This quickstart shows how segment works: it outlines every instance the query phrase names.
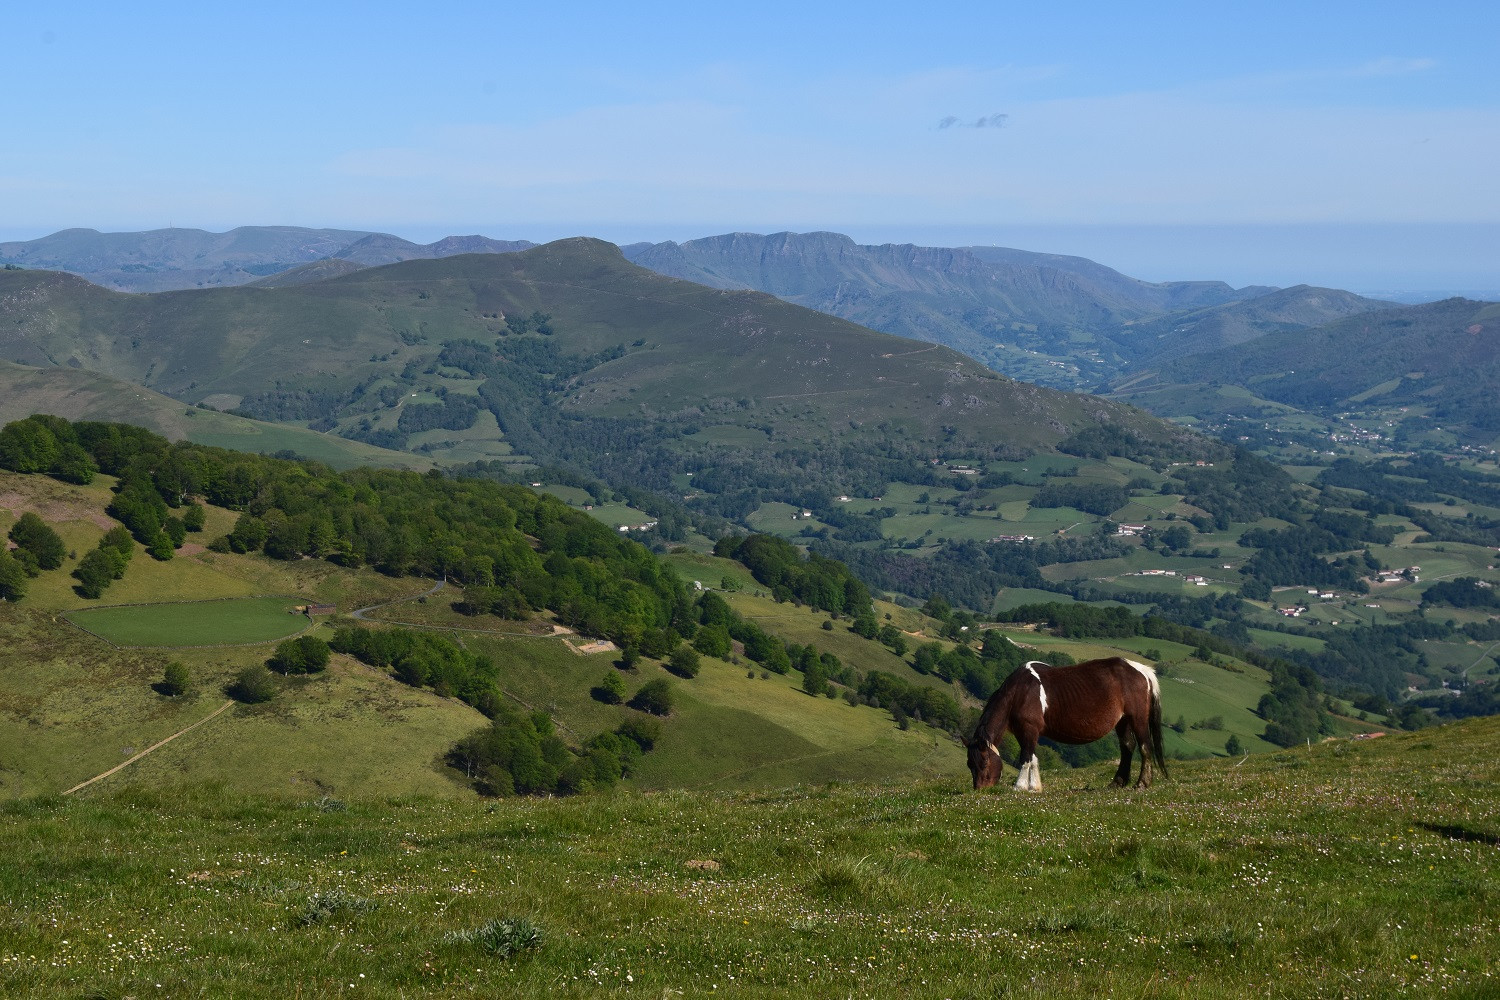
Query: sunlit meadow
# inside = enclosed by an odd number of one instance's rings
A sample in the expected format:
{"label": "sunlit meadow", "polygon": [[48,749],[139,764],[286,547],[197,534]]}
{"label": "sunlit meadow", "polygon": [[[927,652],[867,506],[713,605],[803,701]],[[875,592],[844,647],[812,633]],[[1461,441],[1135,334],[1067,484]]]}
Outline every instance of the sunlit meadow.
{"label": "sunlit meadow", "polygon": [[735,794],[668,792],[556,800],[352,802],[245,797],[205,787],[24,800],[0,810],[0,994],[12,996],[179,997],[651,996],[985,997],[1497,996],[1494,955],[1500,954],[1500,719],[1378,739],[1334,742],[1244,760],[1173,764],[1173,779],[1144,792],[1106,789],[1110,766],[1047,774],[1044,793],[974,793],[954,780],[895,787],[850,785]]}

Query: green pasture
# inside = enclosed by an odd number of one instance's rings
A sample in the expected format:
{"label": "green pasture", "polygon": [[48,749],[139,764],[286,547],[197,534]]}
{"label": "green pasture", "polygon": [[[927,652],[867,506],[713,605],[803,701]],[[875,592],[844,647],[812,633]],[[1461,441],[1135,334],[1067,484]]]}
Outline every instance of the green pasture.
{"label": "green pasture", "polygon": [[[1043,793],[969,792],[967,776],[728,793],[684,791],[545,800],[453,801],[438,787],[427,797],[351,798],[296,784],[254,797],[208,785],[92,789],[80,798],[29,798],[0,813],[0,885],[10,923],[0,948],[0,993],[10,996],[458,997],[673,996],[916,998],[989,997],[1490,996],[1493,992],[1500,868],[1493,845],[1500,725],[1490,719],[1365,742],[1339,741],[1232,761],[1173,762],[1172,779],[1143,792],[1107,789],[1112,764],[1046,775]],[[540,946],[505,957],[450,936],[505,919],[526,919],[541,929]]]}
{"label": "green pasture", "polygon": [[747,447],[764,446],[768,440],[765,432],[757,428],[728,425],[715,425],[703,429],[685,437],[685,440],[730,447]]}
{"label": "green pasture", "polygon": [[1265,629],[1249,628],[1249,632],[1259,646],[1269,649],[1278,647],[1315,653],[1321,652],[1326,645],[1326,641],[1320,638],[1283,633]]}
{"label": "green pasture", "polygon": [[675,551],[664,557],[664,561],[676,570],[680,578],[689,582],[699,580],[707,589],[720,589],[723,579],[728,578],[741,588],[754,588],[759,586],[744,566],[734,560],[719,558],[709,554],[683,551]]}
{"label": "green pasture", "polygon": [[1087,461],[1078,457],[1056,454],[1039,454],[1020,461],[992,461],[986,464],[986,471],[993,473],[1008,472],[1020,483],[1031,485],[1040,485],[1048,475],[1058,475],[1067,476],[1073,474]]}
{"label": "green pasture", "polygon": [[73,624],[118,646],[149,646],[158,647],[235,645],[270,642],[304,631],[309,625],[307,618],[291,611],[300,600],[292,597],[257,597],[195,602],[105,607],[72,611],[65,616]]}

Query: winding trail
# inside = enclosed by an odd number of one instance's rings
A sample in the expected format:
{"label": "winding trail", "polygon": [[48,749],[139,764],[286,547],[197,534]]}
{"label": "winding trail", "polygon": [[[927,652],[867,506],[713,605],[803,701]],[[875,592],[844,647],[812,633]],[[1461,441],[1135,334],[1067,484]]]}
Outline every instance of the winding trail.
{"label": "winding trail", "polygon": [[214,712],[181,730],[163,739],[116,766],[92,778],[86,780],[64,791],[62,795],[69,795],[118,772],[169,742],[218,716],[234,704],[234,700],[227,700]]}
{"label": "winding trail", "polygon": [[361,620],[369,620],[380,621],[377,619],[366,619],[366,613],[396,604],[415,600],[435,594],[445,586],[447,577],[442,577],[429,589],[421,593],[398,598],[351,611],[351,617]]}

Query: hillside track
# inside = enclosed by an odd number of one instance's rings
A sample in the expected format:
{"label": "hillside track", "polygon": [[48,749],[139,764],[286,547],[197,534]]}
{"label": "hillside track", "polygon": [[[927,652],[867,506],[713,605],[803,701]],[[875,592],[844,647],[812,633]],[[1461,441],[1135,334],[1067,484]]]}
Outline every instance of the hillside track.
{"label": "hillside track", "polygon": [[111,776],[175,739],[213,719],[235,704],[232,699],[226,701],[209,715],[172,734],[110,769],[84,781],[64,791],[62,795],[69,795],[103,779]]}

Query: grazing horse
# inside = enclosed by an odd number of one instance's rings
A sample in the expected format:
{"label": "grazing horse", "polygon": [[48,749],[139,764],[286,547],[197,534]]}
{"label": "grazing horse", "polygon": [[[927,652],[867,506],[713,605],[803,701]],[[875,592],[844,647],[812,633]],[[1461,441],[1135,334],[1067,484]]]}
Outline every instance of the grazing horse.
{"label": "grazing horse", "polygon": [[1057,668],[1040,661],[1030,661],[1012,673],[989,699],[972,738],[966,742],[975,791],[998,783],[1003,769],[998,747],[1007,729],[1015,734],[1020,748],[1016,789],[1042,790],[1035,750],[1042,735],[1067,744],[1083,744],[1095,741],[1114,729],[1121,745],[1121,762],[1112,784],[1121,788],[1130,782],[1133,748],[1141,748],[1141,769],[1137,787],[1150,786],[1152,755],[1165,778],[1167,771],[1162,752],[1160,686],[1153,668],[1121,657],[1109,657]]}

